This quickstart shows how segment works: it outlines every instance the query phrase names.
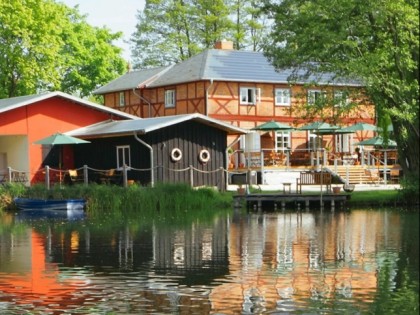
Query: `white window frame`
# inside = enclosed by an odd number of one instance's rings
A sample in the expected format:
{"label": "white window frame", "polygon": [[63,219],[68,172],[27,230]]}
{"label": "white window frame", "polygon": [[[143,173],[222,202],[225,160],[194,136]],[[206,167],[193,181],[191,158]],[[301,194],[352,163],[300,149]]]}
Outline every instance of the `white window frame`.
{"label": "white window frame", "polygon": [[[123,168],[124,163],[127,167],[131,167],[131,150],[129,145],[123,145],[121,146],[116,146],[117,169],[119,170],[123,169]],[[120,157],[121,155],[121,159],[120,161]]]}
{"label": "white window frame", "polygon": [[345,91],[341,91],[341,90],[339,91],[334,91],[334,107],[342,107],[348,104],[349,102],[347,94]]}
{"label": "white window frame", "polygon": [[351,138],[352,140],[351,134],[337,134],[335,140],[336,153],[337,152],[353,152],[351,149]]}
{"label": "white window frame", "polygon": [[313,105],[315,104],[320,100],[324,100],[326,97],[326,92],[318,89],[310,89],[312,90],[308,90],[307,98],[307,102],[309,105]]}
{"label": "white window frame", "polygon": [[175,97],[176,93],[175,89],[171,89],[169,90],[165,90],[165,108],[171,108],[175,107]]}
{"label": "white window frame", "polygon": [[282,88],[276,88],[275,91],[275,105],[282,106],[290,106],[291,102],[291,93],[290,89]]}
{"label": "white window frame", "polygon": [[250,87],[240,87],[240,97],[239,95],[240,100],[240,104],[245,105],[255,105],[259,103],[261,98],[261,90],[260,88]]}
{"label": "white window frame", "polygon": [[321,148],[322,146],[322,136],[318,135],[319,134],[311,133],[309,130],[308,135],[308,149],[311,150],[316,150]]}
{"label": "white window frame", "polygon": [[121,107],[125,106],[125,92],[120,92],[119,95],[119,106]]}
{"label": "white window frame", "polygon": [[283,151],[281,152],[288,150],[290,147],[291,149],[291,133],[288,131],[276,131],[275,134],[275,146],[276,152]]}

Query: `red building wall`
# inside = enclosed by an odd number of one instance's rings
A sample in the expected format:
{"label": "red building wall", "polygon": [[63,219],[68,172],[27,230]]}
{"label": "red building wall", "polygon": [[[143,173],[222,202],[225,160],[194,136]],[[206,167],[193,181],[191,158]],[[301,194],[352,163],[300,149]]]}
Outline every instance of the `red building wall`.
{"label": "red building wall", "polygon": [[[31,181],[42,164],[42,146],[33,142],[58,132],[65,132],[102,121],[106,120],[110,118],[110,114],[60,97],[54,97],[28,105],[17,108],[0,114],[0,137],[26,136],[28,157],[28,165],[27,170],[30,174],[29,176]],[[63,167],[71,167],[73,160],[71,147],[64,146]],[[5,148],[0,148],[0,152],[5,151]]]}

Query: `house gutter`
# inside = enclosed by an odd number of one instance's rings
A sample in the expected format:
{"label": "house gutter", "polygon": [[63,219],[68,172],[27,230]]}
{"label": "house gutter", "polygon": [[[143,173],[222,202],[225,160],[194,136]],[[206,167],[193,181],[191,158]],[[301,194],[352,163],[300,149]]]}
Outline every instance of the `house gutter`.
{"label": "house gutter", "polygon": [[211,77],[210,81],[210,85],[207,87],[206,92],[205,107],[205,115],[208,116],[208,93],[210,88],[211,88],[213,84],[213,80]]}
{"label": "house gutter", "polygon": [[150,119],[151,115],[151,105],[150,101],[145,98],[139,94],[136,93],[136,89],[134,87],[132,90],[134,95],[135,95],[141,100],[145,101],[148,105],[148,116]]}
{"label": "house gutter", "polygon": [[[231,144],[227,146],[225,153],[226,158],[226,162],[225,169],[228,170],[229,168],[228,159],[229,161],[229,149],[231,149],[234,145],[240,141],[240,136],[235,140],[231,143]],[[228,177],[225,182],[225,188],[227,191],[228,187],[228,181],[229,183]]]}
{"label": "house gutter", "polygon": [[151,186],[153,189],[154,185],[154,171],[153,154],[153,149],[150,145],[146,143],[138,137],[136,132],[133,132],[134,136],[135,139],[142,144],[147,147],[150,151],[150,161],[151,173],[150,171],[151,177]]}

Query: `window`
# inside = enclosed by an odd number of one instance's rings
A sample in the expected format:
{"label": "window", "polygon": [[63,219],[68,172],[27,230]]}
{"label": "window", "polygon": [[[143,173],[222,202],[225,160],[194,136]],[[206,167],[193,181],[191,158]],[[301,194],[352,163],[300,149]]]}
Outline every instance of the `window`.
{"label": "window", "polygon": [[276,151],[284,151],[291,147],[290,138],[290,132],[278,131],[277,130],[275,141],[276,139],[275,145]]}
{"label": "window", "polygon": [[120,92],[119,95],[119,106],[121,107],[125,105],[125,96],[124,92]]}
{"label": "window", "polygon": [[125,165],[128,167],[131,167],[130,148],[131,147],[127,145],[125,146],[117,146],[117,169],[122,169],[124,164]]}
{"label": "window", "polygon": [[166,90],[165,93],[165,108],[168,108],[175,107],[175,90]]}
{"label": "window", "polygon": [[351,136],[348,134],[338,134],[336,135],[335,136],[335,144],[336,152],[352,152],[351,147],[350,149]]}
{"label": "window", "polygon": [[241,87],[240,90],[240,104],[244,104],[255,105],[260,101],[260,89],[258,88],[253,88]]}
{"label": "window", "polygon": [[308,104],[312,105],[319,104],[323,102],[324,102],[326,96],[326,92],[319,90],[308,90]]}
{"label": "window", "polygon": [[290,106],[290,98],[291,92],[290,94],[290,89],[282,89],[278,88],[280,89],[275,89],[275,105]]}
{"label": "window", "polygon": [[317,135],[318,134],[314,134],[310,132],[308,134],[308,149],[316,151],[315,150],[322,148],[322,140],[321,136]]}
{"label": "window", "polygon": [[348,103],[347,93],[346,93],[343,91],[335,91],[334,94],[334,106],[337,107],[341,107],[347,105]]}

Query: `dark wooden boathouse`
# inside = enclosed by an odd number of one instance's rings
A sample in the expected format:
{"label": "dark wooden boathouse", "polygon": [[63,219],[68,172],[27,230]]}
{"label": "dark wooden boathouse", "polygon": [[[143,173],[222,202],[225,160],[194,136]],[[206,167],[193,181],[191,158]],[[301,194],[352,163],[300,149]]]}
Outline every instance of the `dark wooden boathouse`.
{"label": "dark wooden boathouse", "polygon": [[128,170],[127,179],[145,185],[156,182],[175,183],[188,183],[195,187],[200,186],[222,186],[226,176],[223,170],[227,164],[226,154],[227,144],[227,135],[240,135],[247,132],[242,129],[200,114],[188,114],[124,121],[109,121],[72,131],[70,134],[90,141],[91,143],[75,147],[75,163],[78,168],[84,165],[98,169],[109,169],[114,168],[120,172],[125,164]]}

